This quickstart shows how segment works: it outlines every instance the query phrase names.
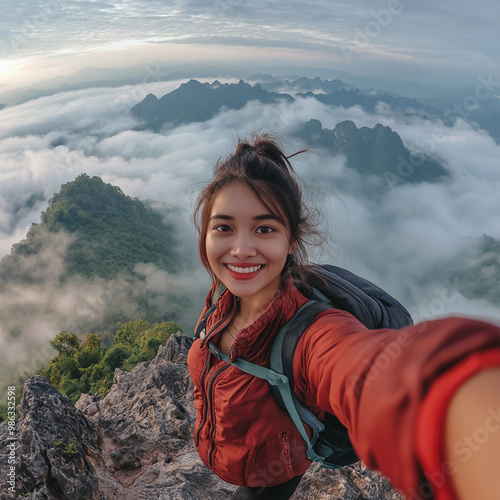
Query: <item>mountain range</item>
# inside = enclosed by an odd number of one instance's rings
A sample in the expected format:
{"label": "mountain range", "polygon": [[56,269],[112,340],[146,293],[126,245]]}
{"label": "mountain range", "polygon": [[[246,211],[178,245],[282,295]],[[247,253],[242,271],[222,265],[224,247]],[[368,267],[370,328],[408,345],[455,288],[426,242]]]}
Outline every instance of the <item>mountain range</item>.
{"label": "mountain range", "polygon": [[131,114],[143,121],[147,127],[156,131],[160,130],[163,125],[168,124],[172,126],[194,122],[201,122],[211,119],[222,109],[240,109],[253,99],[266,104],[274,103],[281,99],[293,101],[293,98],[285,94],[279,94],[265,91],[259,84],[253,86],[240,80],[238,84],[222,84],[216,80],[212,84],[202,83],[196,80],[190,80],[175,90],[165,95],[159,99],[151,93],[141,102],[132,107]]}
{"label": "mountain range", "polygon": [[428,119],[431,116],[435,118],[441,117],[441,113],[438,109],[434,109],[421,103],[415,99],[399,96],[395,96],[385,93],[379,93],[374,91],[368,92],[362,92],[358,89],[339,88],[333,90],[328,93],[314,93],[310,91],[306,93],[298,93],[297,96],[304,97],[312,97],[323,103],[333,106],[351,107],[355,106],[359,106],[368,113],[375,113],[380,105],[386,105],[390,110],[405,113],[411,116],[419,116],[424,119]]}
{"label": "mountain range", "polygon": [[466,298],[471,300],[482,298],[494,305],[500,304],[500,241],[483,233],[482,237],[469,238],[465,246],[457,251],[455,256],[438,262],[432,271],[434,279],[437,277],[443,281],[447,280],[454,283],[455,288]]}
{"label": "mountain range", "polygon": [[[202,83],[193,79],[171,92],[159,98],[150,93],[140,102],[133,106],[130,113],[142,123],[141,127],[159,131],[164,127],[170,127],[195,122],[202,122],[210,119],[224,109],[240,109],[250,101],[258,101],[262,103],[274,103],[280,100],[292,102],[298,98],[313,98],[332,107],[342,107],[347,108],[358,106],[368,113],[399,113],[407,117],[416,117],[423,119],[441,120],[451,126],[458,116],[456,112],[452,112],[456,105],[439,99],[439,105],[422,102],[416,99],[373,89],[361,90],[338,79],[330,80],[302,77],[291,80],[277,78],[266,74],[255,74],[249,78],[255,82],[253,86],[241,80],[236,84],[231,83],[221,84],[217,79],[212,83]],[[500,141],[500,99],[488,99],[487,103],[479,104],[466,113],[461,113],[462,118],[468,118],[472,125],[483,127],[496,141]]]}
{"label": "mountain range", "polygon": [[[267,86],[272,88],[294,90],[294,96],[288,94],[269,91],[264,88],[266,84],[256,83],[252,85],[241,80],[236,84],[222,84],[216,80],[212,83],[201,83],[196,80],[191,80],[159,99],[153,94],[146,95],[145,99],[131,108],[132,115],[141,120],[145,127],[158,131],[165,125],[172,126],[187,123],[202,122],[212,118],[223,109],[239,109],[249,102],[255,100],[265,104],[283,100],[291,102],[300,97],[313,98],[328,105],[348,107],[359,106],[369,113],[374,113],[379,105],[383,103],[394,111],[403,112],[425,118],[431,115],[437,117],[441,116],[439,110],[423,105],[414,99],[371,91],[362,92],[345,84],[340,80],[309,79],[304,77],[291,82],[287,80]],[[305,93],[296,91],[305,89],[314,89],[315,93],[311,91]]]}
{"label": "mountain range", "polygon": [[389,127],[377,123],[373,128],[365,127],[357,128],[354,122],[346,120],[337,124],[333,130],[323,128],[320,121],[312,119],[297,130],[295,134],[311,147],[320,147],[324,148],[334,155],[344,155],[346,159],[346,166],[356,171],[363,176],[368,175],[378,176],[390,185],[407,183],[434,182],[446,179],[450,174],[439,162],[427,156],[422,158],[413,155],[404,145],[399,135]]}
{"label": "mountain range", "polygon": [[[346,166],[355,170],[363,175],[374,175],[380,177],[387,183],[393,184],[441,181],[449,175],[447,171],[437,160],[421,155],[416,159],[404,145],[398,134],[389,128],[378,124],[372,129],[365,127],[358,129],[353,122],[347,121],[337,124],[334,130],[323,129],[319,120],[312,119],[296,131],[296,135],[302,139],[308,147],[323,147],[335,155],[341,154],[346,157]],[[142,122],[144,127],[159,131],[164,126],[176,126],[182,123],[200,122],[212,118],[223,109],[239,109],[252,100],[256,100],[263,103],[273,103],[284,99],[291,103],[295,98],[287,94],[268,92],[259,84],[253,86],[242,81],[237,84],[221,84],[217,80],[211,84],[191,80],[159,99],[151,94],[131,109],[132,114]],[[369,112],[374,112],[381,101],[397,111],[410,110],[414,113],[420,113],[426,116],[426,108],[413,99],[380,95],[366,95],[355,89],[337,88],[345,86],[340,80],[323,82],[320,78],[312,80],[303,78],[290,83],[290,86],[304,86],[325,88],[333,91],[328,94],[297,94],[303,97],[312,97],[331,105],[341,105],[347,107],[359,105]]]}

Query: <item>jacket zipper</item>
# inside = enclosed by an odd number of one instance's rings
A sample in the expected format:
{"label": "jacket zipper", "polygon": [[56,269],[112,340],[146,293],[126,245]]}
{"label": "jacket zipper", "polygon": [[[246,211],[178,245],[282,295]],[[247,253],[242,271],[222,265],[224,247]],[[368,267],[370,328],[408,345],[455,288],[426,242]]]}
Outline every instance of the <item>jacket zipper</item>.
{"label": "jacket zipper", "polygon": [[209,466],[211,469],[213,465],[213,454],[215,450],[215,415],[213,407],[213,388],[215,384],[216,379],[220,374],[232,365],[226,363],[225,365],[220,368],[212,375],[208,389],[209,393],[207,397],[209,403],[210,409],[210,413],[212,425],[210,432],[210,447],[208,456]]}
{"label": "jacket zipper", "polygon": [[290,475],[290,477],[294,477],[294,473],[292,464],[291,460],[290,447],[289,445],[288,434],[283,432],[282,437],[283,449],[285,461],[287,467]]}
{"label": "jacket zipper", "polygon": [[[212,400],[207,395],[207,391],[203,390],[204,404],[204,411],[202,421],[201,421],[196,434],[195,443],[197,447],[199,444],[200,436],[202,428],[206,425],[208,417],[209,407],[212,413]],[[225,328],[226,324],[228,324],[233,315],[233,311],[227,316],[220,320],[212,327],[203,340],[202,344],[203,344],[210,339],[208,338],[215,334],[217,330]],[[209,352],[205,366],[200,379],[200,384],[204,390],[205,387],[205,380],[210,370],[210,365],[211,355]],[[218,374],[231,365],[225,365],[227,366],[217,370],[211,377],[209,384],[209,390],[211,393],[215,379]],[[213,428],[210,435],[213,439]],[[213,422],[213,414],[211,414],[211,419]]]}
{"label": "jacket zipper", "polygon": [[[196,446],[198,446],[200,433],[203,426],[206,421],[207,416],[207,412],[206,395],[204,390],[203,389],[204,407],[203,416],[198,429],[195,440]],[[210,360],[210,356],[208,356],[207,359],[204,369],[202,373],[200,381],[201,381],[201,387],[204,387],[204,381],[206,374],[209,370]]]}

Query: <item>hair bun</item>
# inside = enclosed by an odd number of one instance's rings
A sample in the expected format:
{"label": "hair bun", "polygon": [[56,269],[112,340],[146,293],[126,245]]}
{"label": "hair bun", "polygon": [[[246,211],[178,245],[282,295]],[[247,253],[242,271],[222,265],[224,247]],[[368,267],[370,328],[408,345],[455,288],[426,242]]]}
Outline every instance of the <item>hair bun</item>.
{"label": "hair bun", "polygon": [[248,152],[255,152],[256,150],[256,148],[248,143],[246,142],[239,142],[239,143],[236,150],[236,154],[242,154]]}

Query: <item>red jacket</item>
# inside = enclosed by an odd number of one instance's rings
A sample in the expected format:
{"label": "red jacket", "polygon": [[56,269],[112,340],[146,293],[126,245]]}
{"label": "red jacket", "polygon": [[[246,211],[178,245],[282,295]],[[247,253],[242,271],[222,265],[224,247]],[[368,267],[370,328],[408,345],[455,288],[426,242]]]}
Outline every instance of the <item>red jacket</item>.
{"label": "red jacket", "polygon": [[[411,498],[426,497],[421,485],[434,478],[431,468],[442,451],[441,443],[430,442],[426,434],[416,439],[417,431],[430,427],[417,424],[429,386],[443,374],[473,353],[489,355],[496,348],[492,363],[500,365],[500,328],[476,320],[453,318],[432,321],[398,330],[368,330],[353,316],[343,311],[331,310],[320,315],[306,331],[298,344],[294,360],[295,392],[320,419],[326,411],[335,414],[348,429],[356,453],[367,466],[380,471]],[[215,359],[207,348],[207,339],[217,345],[222,331],[229,321],[236,306],[235,298],[227,291],[219,300],[217,309],[209,318],[204,338],[194,342],[188,357],[188,365],[194,384],[194,397],[197,414],[194,436],[199,453],[205,464],[224,480],[232,484],[252,486],[272,486],[304,472],[310,463],[305,454],[305,444],[288,415],[273,399],[267,382],[242,372],[237,368]],[[266,366],[274,336],[307,299],[289,282],[286,287],[257,321],[238,335],[232,347],[231,358],[239,357]],[[432,402],[427,405],[425,414],[439,426]],[[205,307],[212,305],[210,293]]]}

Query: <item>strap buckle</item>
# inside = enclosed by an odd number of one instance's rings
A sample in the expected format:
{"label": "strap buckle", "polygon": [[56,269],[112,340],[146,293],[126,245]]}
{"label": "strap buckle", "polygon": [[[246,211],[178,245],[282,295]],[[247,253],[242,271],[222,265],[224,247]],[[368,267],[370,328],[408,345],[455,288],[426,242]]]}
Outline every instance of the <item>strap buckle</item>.
{"label": "strap buckle", "polygon": [[223,361],[227,361],[227,356],[220,350],[211,342],[208,342],[208,347],[211,353],[219,360]]}

